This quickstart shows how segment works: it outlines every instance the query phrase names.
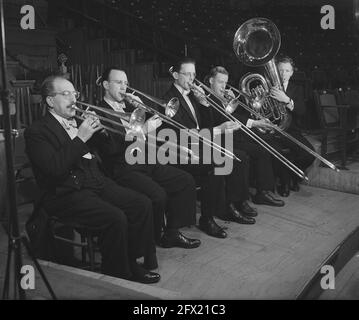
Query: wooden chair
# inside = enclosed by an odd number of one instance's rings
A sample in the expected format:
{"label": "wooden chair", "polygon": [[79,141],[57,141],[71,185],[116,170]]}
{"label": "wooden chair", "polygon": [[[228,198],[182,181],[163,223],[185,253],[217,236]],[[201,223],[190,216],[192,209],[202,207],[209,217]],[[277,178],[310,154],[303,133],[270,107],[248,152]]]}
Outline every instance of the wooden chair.
{"label": "wooden chair", "polygon": [[349,105],[348,116],[348,125],[353,134],[351,136],[351,141],[347,142],[350,144],[354,144],[355,146],[354,155],[356,159],[358,159],[359,153],[359,96],[359,91],[355,89],[348,88],[344,90],[338,90],[339,100],[340,104],[345,104]]}
{"label": "wooden chair", "polygon": [[[100,231],[96,228],[92,228],[82,225],[74,223],[71,223],[54,216],[49,217],[50,222],[49,225],[51,232],[52,237],[57,241],[61,241],[72,246],[81,248],[81,253],[82,269],[88,269],[91,271],[98,271],[100,267],[100,263],[95,261],[95,254],[96,250],[98,251],[97,239],[98,231]],[[61,233],[61,228],[67,228],[77,232],[80,236],[80,240],[74,239],[69,239],[68,237],[64,237]]]}
{"label": "wooden chair", "polygon": [[347,133],[352,129],[348,121],[348,113],[350,106],[347,104],[340,104],[334,91],[318,90],[314,90],[315,105],[319,120],[322,133],[322,156],[327,157],[327,150],[328,136],[330,132],[338,133],[341,156],[341,166],[344,170],[347,158]]}
{"label": "wooden chair", "polygon": [[336,90],[338,101],[341,104],[345,104],[349,105],[348,116],[348,125],[352,128],[358,128],[359,126],[358,115],[359,117],[359,91],[354,89],[348,88],[344,90],[340,89]]}
{"label": "wooden chair", "polygon": [[[34,254],[37,258],[92,271],[99,271],[100,263],[95,261],[95,253],[98,248],[97,241],[99,229],[91,228],[87,226],[74,223],[50,215],[42,206],[40,199],[34,203],[34,209],[32,214],[26,223],[26,231],[27,235],[30,240],[30,246]],[[76,259],[74,253],[74,247],[81,247],[81,260]],[[75,237],[74,231],[78,232],[82,238],[78,239]]]}
{"label": "wooden chair", "polygon": [[[42,207],[41,193],[35,181],[30,163],[26,163],[17,169],[16,174],[17,196],[18,204],[33,203],[34,209],[33,213],[26,225],[27,233],[30,239],[30,244],[35,255],[39,258],[88,270],[97,271],[100,269],[100,262],[96,262],[95,253],[98,249],[97,241],[99,232],[99,228],[93,228],[80,224],[71,222],[51,215]],[[81,250],[81,261],[75,258],[74,248],[78,246]],[[25,169],[31,172],[24,172]]]}

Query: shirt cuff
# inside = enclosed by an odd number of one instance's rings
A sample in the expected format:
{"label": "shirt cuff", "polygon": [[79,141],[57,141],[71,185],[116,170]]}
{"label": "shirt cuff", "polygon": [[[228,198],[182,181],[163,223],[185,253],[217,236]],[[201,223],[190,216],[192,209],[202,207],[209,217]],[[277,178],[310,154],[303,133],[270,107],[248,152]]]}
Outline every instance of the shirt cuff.
{"label": "shirt cuff", "polygon": [[292,99],[291,99],[289,103],[288,102],[287,106],[290,111],[293,111],[294,107],[294,103]]}
{"label": "shirt cuff", "polygon": [[202,106],[209,107],[210,105],[208,101],[200,101],[200,103]]}
{"label": "shirt cuff", "polygon": [[252,128],[254,121],[253,119],[248,119],[246,125],[246,127],[251,128]]}

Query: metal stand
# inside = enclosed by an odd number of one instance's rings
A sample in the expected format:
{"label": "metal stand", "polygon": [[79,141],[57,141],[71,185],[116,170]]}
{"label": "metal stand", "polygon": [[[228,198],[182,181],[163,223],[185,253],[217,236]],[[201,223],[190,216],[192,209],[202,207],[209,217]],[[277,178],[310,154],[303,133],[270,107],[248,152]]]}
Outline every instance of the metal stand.
{"label": "metal stand", "polygon": [[8,200],[10,209],[8,226],[7,230],[8,238],[8,251],[5,275],[2,299],[9,299],[10,273],[12,256],[14,253],[14,299],[26,299],[26,295],[24,290],[21,286],[21,269],[22,265],[21,242],[25,247],[28,254],[34,263],[53,299],[57,299],[38,262],[32,253],[26,236],[19,234],[19,229],[17,209],[15,177],[14,172],[13,150],[11,142],[12,131],[11,126],[11,122],[9,106],[9,91],[7,85],[7,80],[5,38],[5,26],[3,10],[3,0],[0,0],[0,9],[1,59],[2,89],[0,93],[3,108],[4,122],[5,154],[6,154],[7,182],[9,196]]}

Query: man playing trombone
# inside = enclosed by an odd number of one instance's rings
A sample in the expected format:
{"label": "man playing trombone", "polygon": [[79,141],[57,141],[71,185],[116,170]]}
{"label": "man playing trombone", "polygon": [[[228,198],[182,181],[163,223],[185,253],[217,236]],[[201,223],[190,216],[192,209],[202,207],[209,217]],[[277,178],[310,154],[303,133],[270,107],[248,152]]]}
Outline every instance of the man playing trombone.
{"label": "man playing trombone", "polygon": [[[99,145],[99,151],[107,170],[112,178],[119,184],[140,192],[148,197],[152,202],[154,217],[155,240],[157,244],[167,248],[173,247],[194,248],[200,246],[200,240],[188,238],[178,230],[183,227],[193,225],[195,221],[196,200],[195,185],[192,176],[185,172],[169,165],[151,164],[137,164],[129,165],[126,161],[125,155],[126,149],[130,144],[125,139],[126,129],[121,127],[123,135],[109,132]],[[139,97],[126,92],[128,85],[128,81],[126,73],[118,67],[108,67],[98,81],[103,87],[105,94],[100,106],[106,110],[113,110],[118,112],[133,111],[134,107],[126,100],[125,96],[140,102]],[[149,134],[152,128],[153,132],[161,124],[161,120],[157,115],[146,121],[144,132]],[[121,120],[124,125],[128,125],[125,120]],[[167,222],[164,225],[164,214]],[[110,117],[104,113],[104,117]]]}
{"label": "man playing trombone", "polygon": [[[244,151],[250,156],[254,171],[255,184],[257,191],[256,195],[252,199],[254,203],[275,206],[284,206],[284,201],[274,198],[273,193],[275,186],[271,155],[262,147],[255,143],[245,134],[240,129],[234,133],[234,147]],[[210,86],[216,96],[211,95],[211,98],[221,107],[225,110],[227,105],[235,99],[234,93],[229,89],[227,87],[229,73],[224,67],[218,66],[211,69],[208,78]],[[254,120],[249,118],[249,114],[238,105],[237,108],[232,114],[244,125],[249,128],[257,128],[270,129],[270,122],[263,119],[259,120]],[[213,120],[215,125],[222,123],[227,120],[224,116],[212,109]]]}
{"label": "man playing trombone", "polygon": [[[222,216],[225,209],[228,219],[243,224],[255,224],[255,219],[249,215],[253,216],[256,212],[251,208],[247,206],[247,214],[240,213],[241,205],[247,196],[248,189],[243,183],[247,161],[241,154],[237,154],[243,163],[234,160],[232,172],[225,177],[214,175],[213,170],[214,164],[209,165],[201,164],[190,164],[180,165],[179,167],[189,172],[197,178],[201,188],[201,216],[199,222],[199,228],[208,234],[215,237],[222,238],[227,237],[226,233],[221,227],[217,225],[213,218],[216,215]],[[201,109],[207,109],[208,104],[203,95],[203,90],[196,86],[197,90],[193,90],[196,74],[195,61],[189,58],[183,58],[174,65],[171,71],[173,78],[173,84],[165,95],[165,100],[176,96],[180,102],[180,106],[178,112],[174,115],[173,119],[187,128],[192,129],[201,129],[206,127],[201,118]],[[211,131],[220,133],[226,130],[237,130],[238,126],[229,121],[219,124],[216,128],[210,126]],[[224,180],[226,180],[226,186],[224,191]],[[221,201],[226,203],[226,205],[220,205]]]}
{"label": "man playing trombone", "polygon": [[50,76],[44,80],[41,89],[43,99],[48,108],[45,117],[32,124],[24,133],[27,152],[38,184],[43,194],[41,205],[49,215],[53,215],[65,222],[69,222],[97,229],[99,237],[99,246],[102,256],[102,272],[108,275],[145,283],[154,283],[160,281],[160,274],[148,271],[137,263],[136,259],[145,256],[155,256],[156,249],[153,237],[152,205],[147,197],[135,191],[119,186],[103,174],[99,168],[98,161],[91,151],[89,144],[93,135],[102,129],[99,121],[94,115],[86,116],[78,128],[75,119],[76,100],[79,96],[79,92],[75,91],[72,83],[61,76]]}

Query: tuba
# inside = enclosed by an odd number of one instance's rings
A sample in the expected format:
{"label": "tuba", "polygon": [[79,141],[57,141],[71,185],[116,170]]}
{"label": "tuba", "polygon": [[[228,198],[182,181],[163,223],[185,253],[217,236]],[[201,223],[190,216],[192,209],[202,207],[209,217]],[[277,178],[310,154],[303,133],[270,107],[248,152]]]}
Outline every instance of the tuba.
{"label": "tuba", "polygon": [[266,76],[256,73],[257,74],[250,73],[243,76],[240,81],[241,91],[245,93],[247,102],[251,108],[262,116],[268,119],[282,130],[286,130],[289,126],[292,118],[284,103],[278,101],[270,97],[270,88],[274,86],[283,90],[283,86],[274,59],[280,47],[281,41],[279,30],[273,22],[265,18],[253,18],[242,24],[235,33],[233,45],[234,52],[239,60],[246,65],[255,67],[265,65]]}

